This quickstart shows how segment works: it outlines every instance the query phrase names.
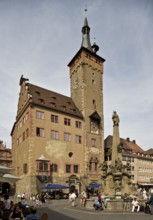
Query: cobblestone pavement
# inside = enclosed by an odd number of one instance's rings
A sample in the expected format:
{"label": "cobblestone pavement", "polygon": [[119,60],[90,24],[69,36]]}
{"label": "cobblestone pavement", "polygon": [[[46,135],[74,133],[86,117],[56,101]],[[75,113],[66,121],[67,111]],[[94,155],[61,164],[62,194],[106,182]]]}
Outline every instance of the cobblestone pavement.
{"label": "cobblestone pavement", "polygon": [[107,211],[109,210],[100,211],[96,211],[92,209],[88,209],[80,206],[79,201],[79,199],[77,202],[75,206],[76,207],[73,207],[69,204],[67,200],[53,200],[49,203],[47,203],[43,204],[39,209],[38,207],[38,213],[41,215],[43,212],[47,212],[49,216],[49,219],[47,220],[96,220],[103,220],[101,219],[110,220],[144,220],[145,218],[148,220],[149,220],[153,219],[153,216],[149,214],[147,214],[143,212],[135,213],[127,212]]}
{"label": "cobblestone pavement", "polygon": [[[104,220],[130,220],[145,220],[143,219],[149,220],[153,220],[153,216],[149,214],[142,212],[137,213],[127,212],[111,211],[107,210],[101,211],[96,211],[93,209],[88,209],[80,206],[79,199],[77,199],[76,202],[75,207],[72,207],[68,202],[68,200],[52,200],[41,205],[43,206],[39,207],[38,208],[38,213],[41,217],[41,214],[45,212],[48,213],[49,218],[47,219],[50,220]],[[35,205],[37,204],[33,201],[27,201],[26,203],[30,205]],[[13,200],[16,202],[18,201]]]}

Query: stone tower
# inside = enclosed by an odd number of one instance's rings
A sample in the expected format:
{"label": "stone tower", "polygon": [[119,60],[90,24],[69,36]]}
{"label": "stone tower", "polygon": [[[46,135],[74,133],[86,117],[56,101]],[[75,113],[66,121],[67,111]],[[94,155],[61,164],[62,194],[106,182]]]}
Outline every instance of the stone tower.
{"label": "stone tower", "polygon": [[100,164],[103,160],[104,154],[104,127],[103,104],[103,65],[105,60],[96,53],[99,49],[95,42],[91,47],[90,38],[90,28],[88,24],[87,18],[85,18],[83,27],[82,28],[82,41],[80,50],[76,54],[72,59],[68,65],[70,69],[70,78],[71,92],[71,96],[78,109],[81,111],[84,118],[84,127],[82,128],[84,132],[84,156],[85,154],[84,162],[85,160],[84,169],[84,176],[88,182],[96,182],[100,181],[100,177],[101,175],[99,167]]}

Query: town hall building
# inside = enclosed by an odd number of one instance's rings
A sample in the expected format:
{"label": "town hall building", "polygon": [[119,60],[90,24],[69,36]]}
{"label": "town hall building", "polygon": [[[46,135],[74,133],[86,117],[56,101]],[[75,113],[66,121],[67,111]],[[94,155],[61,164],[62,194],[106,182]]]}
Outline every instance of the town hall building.
{"label": "town hall building", "polygon": [[97,54],[99,47],[95,43],[91,46],[90,37],[90,28],[87,19],[86,17],[82,29],[82,40],[81,47],[68,64],[69,69],[71,97],[40,87],[42,86],[29,83],[29,80],[22,75],[19,82],[20,88],[16,118],[11,132],[12,140],[12,155],[14,174],[22,178],[16,184],[17,193],[26,192],[30,194],[38,191],[41,187],[50,183],[60,183],[74,188],[79,191],[89,184],[94,183],[101,183],[101,165],[104,159],[104,123],[103,100],[103,67],[105,60]]}

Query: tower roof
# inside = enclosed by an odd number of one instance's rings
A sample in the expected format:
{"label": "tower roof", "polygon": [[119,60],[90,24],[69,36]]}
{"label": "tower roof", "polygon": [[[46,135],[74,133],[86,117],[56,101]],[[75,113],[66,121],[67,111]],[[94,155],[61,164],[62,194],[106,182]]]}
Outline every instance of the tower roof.
{"label": "tower roof", "polygon": [[84,25],[82,28],[82,42],[81,47],[87,48],[88,50],[92,51],[92,49],[90,41],[90,27],[89,27],[87,18],[85,16]]}
{"label": "tower roof", "polygon": [[89,27],[87,18],[85,17],[84,23],[84,27],[87,27],[85,26]]}

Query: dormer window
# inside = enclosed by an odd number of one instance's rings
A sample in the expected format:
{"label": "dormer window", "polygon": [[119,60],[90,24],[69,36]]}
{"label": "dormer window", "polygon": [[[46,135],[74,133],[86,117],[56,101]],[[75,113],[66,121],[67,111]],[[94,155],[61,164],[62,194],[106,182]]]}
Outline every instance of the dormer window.
{"label": "dormer window", "polygon": [[39,100],[41,104],[45,104],[44,100],[43,99],[39,99]]}
{"label": "dormer window", "polygon": [[56,103],[54,102],[50,102],[51,106],[52,107],[56,107]]}
{"label": "dormer window", "polygon": [[66,106],[64,104],[62,107],[64,111],[66,110]]}
{"label": "dormer window", "polygon": [[76,112],[76,109],[72,108],[74,109],[71,109],[72,112]]}
{"label": "dormer window", "polygon": [[51,99],[56,100],[56,97],[54,96],[52,97],[51,98]]}
{"label": "dormer window", "polygon": [[35,91],[35,93],[39,96],[40,96],[40,92],[39,91]]}

